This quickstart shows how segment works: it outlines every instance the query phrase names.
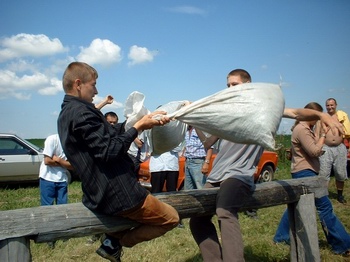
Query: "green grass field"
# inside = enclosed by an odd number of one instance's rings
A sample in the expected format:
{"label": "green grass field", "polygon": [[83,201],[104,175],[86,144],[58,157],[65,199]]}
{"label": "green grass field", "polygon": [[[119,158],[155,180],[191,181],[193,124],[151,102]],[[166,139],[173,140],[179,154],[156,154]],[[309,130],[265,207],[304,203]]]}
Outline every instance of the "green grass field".
{"label": "green grass field", "polygon": [[[277,206],[258,210],[258,220],[255,220],[248,217],[242,213],[239,218],[244,239],[245,249],[245,257],[246,261],[289,261],[289,246],[282,244],[277,245],[273,243],[272,239],[282,214],[286,206]],[[132,248],[124,248],[124,254],[121,261],[135,262],[137,261],[148,262],[162,262],[166,261],[177,262],[201,262],[202,260],[199,250],[191,235],[188,224],[188,219],[184,219],[185,228],[176,228],[160,238],[147,242],[139,244]],[[87,237],[70,239],[66,242],[60,241],[57,242],[55,249],[50,249],[45,243],[37,244],[32,241],[31,246],[32,254],[34,262],[49,261],[81,261],[90,262],[105,261],[94,252],[100,246],[97,242],[90,246],[86,245]],[[38,185],[28,185],[30,186],[11,187],[4,187],[0,188],[0,210],[6,210],[40,206]],[[336,192],[334,184],[334,179],[332,178],[329,189],[330,193],[330,198],[333,204],[334,211],[343,223],[348,232],[350,232],[350,210],[349,205],[342,205],[335,200]],[[322,261],[350,261],[343,257],[332,253],[327,243],[320,225],[318,225],[320,249]],[[278,169],[275,175],[275,179],[290,179],[289,168],[290,163],[284,159],[284,149],[289,147],[287,140],[278,151],[280,158]],[[80,186],[80,182],[73,182],[69,187],[69,202],[72,203],[80,202],[82,194]],[[350,185],[346,183],[344,195],[350,202]]]}

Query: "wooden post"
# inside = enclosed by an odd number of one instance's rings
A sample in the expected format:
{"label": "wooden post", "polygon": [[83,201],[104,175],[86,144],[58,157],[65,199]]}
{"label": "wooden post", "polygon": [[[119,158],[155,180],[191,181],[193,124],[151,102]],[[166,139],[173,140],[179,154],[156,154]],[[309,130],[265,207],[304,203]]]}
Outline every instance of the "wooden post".
{"label": "wooden post", "polygon": [[299,201],[295,203],[288,204],[288,208],[290,225],[290,237],[291,261],[306,262],[312,261],[315,262],[321,261],[319,248],[317,227],[315,207],[315,201],[314,194],[306,194],[301,196]]}
{"label": "wooden post", "polygon": [[32,259],[30,249],[30,242],[29,238],[23,237],[19,237],[17,238],[6,239],[1,241],[0,242],[0,261],[3,262],[11,262],[15,261],[26,262],[32,261]]}

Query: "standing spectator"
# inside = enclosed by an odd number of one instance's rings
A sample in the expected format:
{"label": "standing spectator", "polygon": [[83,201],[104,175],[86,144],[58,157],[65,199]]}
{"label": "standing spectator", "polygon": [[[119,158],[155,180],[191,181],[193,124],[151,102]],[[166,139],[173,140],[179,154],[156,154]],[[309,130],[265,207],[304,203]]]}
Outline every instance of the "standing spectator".
{"label": "standing spectator", "polygon": [[107,122],[100,110],[96,109],[92,102],[94,97],[97,93],[96,82],[98,75],[97,71],[88,64],[80,62],[74,62],[69,64],[64,73],[62,82],[65,95],[58,121],[58,129],[63,149],[75,170],[80,174],[83,194],[83,204],[94,212],[112,216],[127,218],[138,222],[139,226],[120,232],[108,232],[101,246],[96,251],[98,255],[111,261],[119,261],[122,253],[122,247],[132,247],[141,242],[150,240],[160,236],[177,226],[179,219],[177,211],[169,205],[160,201],[139,184],[134,172],[134,166],[127,153],[128,149],[140,131],[149,129],[156,125],[161,126],[170,121],[168,117],[164,116],[159,120],[152,118],[156,114],[166,114],[162,111],[156,112],[144,116],[125,132],[120,133]]}
{"label": "standing spectator", "polygon": [[[117,124],[119,119],[117,114],[114,112],[111,111],[104,114],[104,115],[108,123],[109,122],[113,126]],[[95,105],[96,108],[100,110],[105,106],[108,104],[112,104],[114,100],[113,96],[111,95],[107,95],[101,102]]]}
{"label": "standing spectator", "polygon": [[182,145],[179,146],[170,151],[163,153],[160,155],[151,155],[150,160],[149,166],[151,174],[151,183],[152,187],[151,192],[154,193],[158,193],[163,191],[164,184],[166,183],[166,192],[176,191],[177,187],[179,172],[179,153],[182,149]]}
{"label": "standing spectator", "polygon": [[68,180],[67,173],[67,169],[73,170],[71,165],[67,159],[64,153],[59,139],[58,134],[54,134],[47,137],[45,141],[44,148],[43,152],[44,156],[43,162],[41,163],[39,176],[40,180],[40,187],[41,205],[53,205],[55,201],[57,204],[67,204],[68,200],[67,190]]}
{"label": "standing spectator", "polygon": [[[347,177],[347,155],[348,151],[346,147],[343,142],[344,138],[342,134],[338,132],[335,134],[331,133],[327,134],[323,148],[325,152],[320,158],[320,170],[319,175],[330,179],[330,175],[333,168],[334,173],[336,182],[335,182],[337,190],[337,201],[345,205],[346,201],[343,195],[344,184]],[[337,108],[337,103],[334,98],[330,98],[326,100],[326,105],[327,113],[333,118],[343,124],[345,121],[349,121],[346,113],[342,111],[338,113]],[[347,131],[345,127],[345,132],[350,132],[350,130]]]}
{"label": "standing spectator", "polygon": [[114,126],[115,125],[117,124],[119,119],[117,114],[111,111],[104,114],[104,115],[108,123],[109,123]]}
{"label": "standing spectator", "polygon": [[[292,130],[291,142],[292,146],[292,159],[291,170],[292,178],[296,179],[300,178],[317,176],[320,168],[319,156],[324,153],[322,147],[329,132],[323,132],[319,138],[315,134],[313,130],[316,123],[315,119],[314,121],[297,121]],[[350,237],[342,224],[334,213],[332,205],[327,195],[325,196],[315,196],[315,203],[319,218],[328,243],[329,243],[334,253],[346,256],[350,256]],[[290,244],[288,211],[286,210],[283,215],[273,240],[276,243],[283,242]],[[311,102],[304,107],[322,112],[323,110],[322,106],[315,102]]]}
{"label": "standing spectator", "polygon": [[344,144],[346,147],[348,151],[347,156],[347,177],[349,180],[350,176],[350,152],[349,147],[350,149],[350,142],[349,144],[350,140],[349,142],[350,139],[344,139]]}
{"label": "standing spectator", "polygon": [[[67,159],[64,153],[59,139],[58,134],[54,134],[47,137],[44,144],[44,151],[43,149],[44,158],[41,164],[39,173],[39,177],[40,197],[42,206],[48,205],[59,204],[68,204],[68,184],[67,169],[73,170],[71,165]],[[55,242],[48,242],[49,246],[54,249]]]}
{"label": "standing spectator", "polygon": [[[348,114],[341,110],[337,110],[337,116],[339,121],[343,126],[344,130],[343,141],[347,149],[347,157],[349,160],[350,156],[350,146],[349,148],[350,142],[350,120],[348,116]],[[347,176],[349,179],[349,165],[348,167],[349,161],[347,161]]]}
{"label": "standing spectator", "polygon": [[[194,238],[200,248],[204,261],[208,262],[217,261],[244,261],[244,249],[243,240],[238,219],[238,214],[239,210],[242,206],[242,199],[253,193],[255,167],[258,165],[263,150],[262,146],[251,144],[252,145],[234,143],[220,138],[219,151],[214,161],[212,170],[207,178],[207,181],[204,187],[209,188],[219,187],[216,202],[216,213],[218,217],[221,234],[221,241],[219,241],[215,226],[211,220],[212,216],[191,217],[190,222],[190,228]],[[330,118],[327,114],[308,109],[297,109],[285,108],[282,116],[302,120],[321,119],[331,126],[333,132],[337,129],[341,129],[341,125]],[[236,85],[251,82],[251,78],[249,73],[242,69],[237,69],[230,72],[227,77],[227,86],[233,89]],[[199,130],[196,130],[199,137],[206,148],[210,148],[219,138],[215,136],[207,136]]]}
{"label": "standing spectator", "polygon": [[195,130],[192,126],[188,126],[188,129],[185,136],[185,148],[184,155],[186,159],[185,166],[185,179],[184,186],[185,190],[196,189],[202,189],[206,181],[206,176],[208,175],[209,171],[210,162],[213,150],[213,148],[205,149]]}

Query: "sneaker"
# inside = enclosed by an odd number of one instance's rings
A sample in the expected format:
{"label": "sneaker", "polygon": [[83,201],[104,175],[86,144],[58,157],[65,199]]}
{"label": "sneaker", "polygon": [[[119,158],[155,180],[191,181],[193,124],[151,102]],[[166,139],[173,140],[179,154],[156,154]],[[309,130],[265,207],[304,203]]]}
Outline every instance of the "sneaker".
{"label": "sneaker", "polygon": [[347,202],[344,197],[345,196],[338,196],[337,199],[339,203],[346,204]]}
{"label": "sneaker", "polygon": [[121,261],[120,258],[122,255],[122,246],[120,245],[118,240],[114,239],[113,239],[108,236],[103,242],[102,244],[96,251],[97,254],[106,259],[107,259],[112,262],[119,262]]}

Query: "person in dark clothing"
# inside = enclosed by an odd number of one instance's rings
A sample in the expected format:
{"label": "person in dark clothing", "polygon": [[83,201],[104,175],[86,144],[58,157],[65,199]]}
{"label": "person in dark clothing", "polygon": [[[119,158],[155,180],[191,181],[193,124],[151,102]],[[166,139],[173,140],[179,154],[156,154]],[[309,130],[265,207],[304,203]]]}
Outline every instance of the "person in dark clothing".
{"label": "person in dark clothing", "polygon": [[[113,126],[108,123],[102,113],[92,103],[94,96],[98,93],[96,87],[97,71],[88,64],[80,62],[72,62],[66,69],[63,76],[63,86],[65,95],[58,121],[58,131],[62,146],[71,164],[81,176],[83,196],[82,203],[92,211],[108,215],[125,217],[140,223],[137,227],[121,232],[109,232],[102,244],[96,251],[99,255],[111,261],[119,261],[122,253],[122,246],[131,247],[143,241],[151,240],[164,234],[178,225],[179,221],[179,216],[176,210],[169,205],[158,200],[139,184],[134,172],[134,165],[127,152],[131,144],[137,136],[139,132],[157,125],[163,125],[169,122],[169,118],[165,116],[165,112],[155,112],[144,116],[129,129],[124,132],[121,126]],[[152,117],[156,114],[161,116],[159,121]]]}

